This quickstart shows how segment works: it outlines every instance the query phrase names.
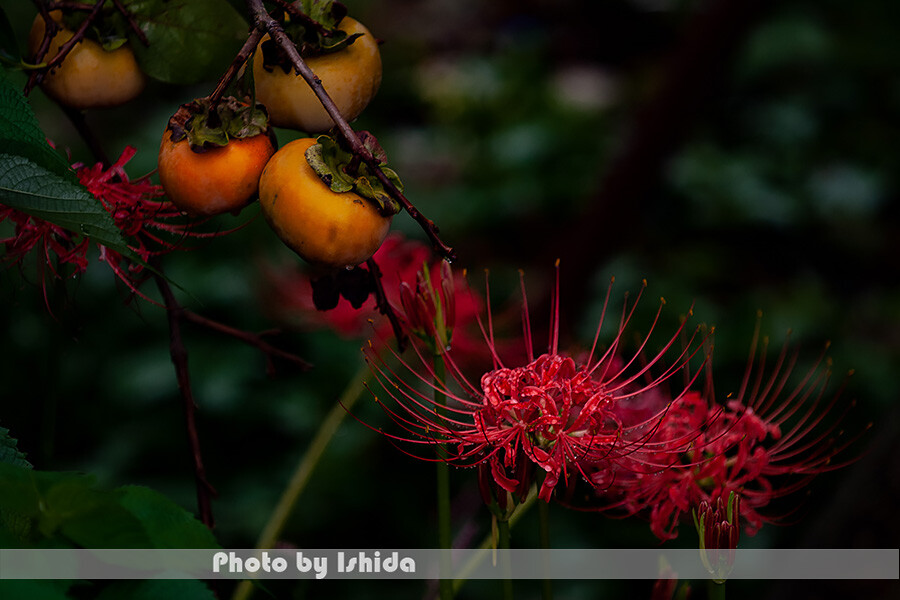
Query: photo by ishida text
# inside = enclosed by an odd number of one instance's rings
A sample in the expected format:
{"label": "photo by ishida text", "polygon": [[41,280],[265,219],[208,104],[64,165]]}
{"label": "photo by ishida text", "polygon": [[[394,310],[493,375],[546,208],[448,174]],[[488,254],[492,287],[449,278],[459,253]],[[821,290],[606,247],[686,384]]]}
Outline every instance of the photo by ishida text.
{"label": "photo by ishida text", "polygon": [[295,552],[292,560],[283,551],[272,557],[266,550],[247,557],[241,557],[236,551],[216,552],[213,557],[212,573],[264,575],[269,573],[274,574],[297,574],[302,578],[309,575],[321,580],[329,576],[329,559],[333,559],[334,573],[340,574],[391,573],[411,574],[416,572],[416,562],[412,557],[402,556],[396,551],[386,552],[362,551],[337,551],[336,553],[316,554],[300,551]]}

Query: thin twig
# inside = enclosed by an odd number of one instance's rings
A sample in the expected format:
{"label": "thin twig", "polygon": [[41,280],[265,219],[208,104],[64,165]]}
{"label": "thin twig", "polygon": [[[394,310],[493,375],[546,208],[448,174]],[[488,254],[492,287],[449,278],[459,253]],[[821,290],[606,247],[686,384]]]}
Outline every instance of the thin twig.
{"label": "thin twig", "polygon": [[402,327],[396,314],[388,300],[382,282],[382,273],[374,258],[369,258],[366,263],[374,283],[374,294],[376,302],[376,306],[381,313],[387,317],[391,324],[397,344],[398,348],[402,353],[406,346],[406,338]]}
{"label": "thin twig", "polygon": [[85,2],[67,1],[62,0],[50,3],[50,10],[60,9],[67,10],[71,10],[90,11],[94,9],[96,5]]}
{"label": "thin twig", "polygon": [[219,80],[216,87],[209,97],[210,102],[210,106],[216,106],[223,95],[226,89],[231,83],[242,67],[247,61],[257,46],[263,34],[261,30],[254,28],[250,33],[248,38],[232,62]]}
{"label": "thin twig", "polygon": [[[76,44],[82,41],[88,28],[97,17],[106,0],[98,0],[94,6],[91,12],[72,37],[59,47],[57,54],[42,68],[32,71],[27,82],[23,93],[27,96],[35,85],[39,84],[43,80],[44,76],[60,65]],[[53,28],[49,25],[49,21],[55,21],[46,14],[42,9],[41,13],[45,21],[45,42],[48,37],[52,39],[56,34],[56,30],[52,35],[48,35]],[[50,42],[47,41],[48,49]]]}
{"label": "thin twig", "polygon": [[80,110],[66,105],[52,98],[68,118],[84,141],[95,158],[106,167],[112,164],[108,156],[104,150],[100,141],[88,125],[84,113]]}
{"label": "thin twig", "polygon": [[209,329],[235,338],[259,349],[266,356],[267,374],[271,376],[277,373],[273,358],[277,358],[290,362],[303,371],[311,370],[312,365],[297,355],[278,348],[264,340],[265,333],[258,334],[235,328],[225,324],[215,321],[182,307],[179,314],[185,320]]}
{"label": "thin twig", "polygon": [[113,0],[115,6],[127,21],[131,29],[145,47],[151,46],[149,40],[139,26],[128,9],[122,4],[121,0]]}
{"label": "thin twig", "polygon": [[184,310],[177,301],[168,282],[163,275],[156,273],[154,276],[159,290],[164,300],[167,310],[170,335],[170,354],[175,367],[178,384],[182,399],[189,444],[191,449],[196,480],[198,509],[201,521],[211,530],[214,526],[214,520],[212,512],[211,499],[217,492],[207,480],[195,420],[196,407],[191,387],[188,366],[188,355],[181,336],[180,319],[184,317]]}
{"label": "thin twig", "polygon": [[[62,27],[50,16],[50,12],[46,5],[38,0],[34,1],[45,24],[45,33],[35,55],[32,59],[37,64],[41,63],[49,50],[53,38]],[[29,76],[23,92],[26,97],[37,83],[39,71],[32,71]]]}
{"label": "thin twig", "polygon": [[431,240],[436,251],[451,262],[456,258],[455,250],[440,239],[438,229],[434,222],[423,215],[396,187],[383,172],[377,159],[363,144],[355,132],[350,126],[324,88],[321,81],[309,67],[301,56],[296,47],[285,33],[280,23],[268,14],[261,0],[246,0],[248,8],[254,20],[256,28],[267,31],[273,40],[284,50],[298,74],[306,81],[336,125],[339,133],[350,146],[352,152],[362,158],[383,185],[390,196],[399,202],[406,212],[420,225]]}

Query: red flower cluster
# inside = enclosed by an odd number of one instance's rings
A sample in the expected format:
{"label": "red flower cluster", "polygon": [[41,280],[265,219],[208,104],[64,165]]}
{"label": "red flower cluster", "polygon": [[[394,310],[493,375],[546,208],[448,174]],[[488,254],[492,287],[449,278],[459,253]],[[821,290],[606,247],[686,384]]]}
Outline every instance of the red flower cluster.
{"label": "red flower cluster", "polygon": [[[202,233],[192,230],[195,224],[183,218],[183,214],[167,200],[156,200],[165,194],[160,186],[152,184],[147,176],[131,181],[123,168],[136,152],[131,146],[125,148],[118,160],[107,169],[100,162],[90,167],[77,163],[72,165],[80,182],[103,205],[128,241],[130,250],[145,263],[153,256],[163,254],[179,248],[179,237],[207,237],[216,234]],[[59,265],[71,265],[75,276],[87,269],[91,240],[57,225],[8,207],[0,206],[0,222],[7,219],[15,225],[14,236],[0,240],[6,250],[5,260],[17,264],[36,247],[42,249],[40,264],[49,266],[54,276],[61,277]],[[101,244],[96,244],[99,249],[99,259],[109,265],[117,276],[134,292],[145,277],[144,263],[133,260]]]}
{"label": "red flower cluster", "polygon": [[[627,513],[649,515],[652,532],[662,540],[677,537],[677,528],[683,517],[699,506],[727,503],[732,493],[740,497],[740,516],[747,534],[754,535],[764,523],[776,523],[778,519],[761,512],[775,499],[802,489],[818,474],[840,468],[848,463],[835,460],[854,440],[839,440],[842,434],[838,429],[843,414],[823,424],[842,395],[838,392],[825,401],[830,372],[820,369],[821,360],[793,387],[788,387],[788,380],[797,358],[796,351],[789,357],[786,342],[771,372],[765,373],[765,346],[757,366],[751,357],[740,392],[721,406],[693,391],[672,402],[653,435],[628,461],[603,474],[605,480],[614,482],[605,492],[606,498],[614,498]],[[671,452],[671,442],[676,439],[680,445],[686,439],[691,439],[687,452]]]}
{"label": "red flower cluster", "polygon": [[89,243],[87,239],[77,240],[75,234],[57,225],[7,206],[0,205],[0,222],[8,221],[14,224],[14,236],[0,239],[5,248],[4,262],[19,264],[34,248],[39,248],[43,259],[40,264],[46,264],[52,269],[55,276],[60,276],[54,267],[54,262],[58,265],[72,265],[76,274],[84,271],[88,265],[87,252]]}
{"label": "red flower cluster", "polygon": [[[478,385],[469,381],[462,371],[455,346],[441,356],[452,378],[437,379],[424,351],[414,345],[424,369],[409,367],[417,376],[413,382],[406,382],[377,357],[371,359],[375,371],[397,408],[381,404],[390,416],[406,430],[407,435],[393,437],[412,443],[453,448],[447,460],[461,466],[488,466],[498,488],[521,495],[535,477],[534,472],[543,472],[539,497],[548,502],[560,481],[567,482],[570,474],[587,478],[592,464],[631,459],[657,424],[662,414],[646,415],[639,407],[656,395],[658,387],[685,367],[699,349],[696,330],[686,345],[653,377],[649,371],[664,362],[684,329],[684,322],[653,358],[641,360],[658,322],[662,306],[637,352],[626,360],[619,355],[620,344],[638,303],[625,308],[612,344],[602,355],[594,357],[603,320],[599,323],[593,349],[585,358],[577,361],[560,353],[558,346],[559,305],[555,305],[548,352],[535,358],[526,303],[523,331],[528,363],[511,368],[503,363],[494,336],[489,309],[487,327],[483,327],[484,339],[493,358],[494,368],[483,374]],[[437,404],[434,397],[449,399],[446,408]]]}
{"label": "red flower cluster", "polygon": [[[647,357],[661,315],[662,304],[635,352],[624,355],[621,347],[639,299],[625,307],[608,348],[600,354],[598,344],[610,291],[592,347],[585,357],[568,356],[558,349],[559,308],[557,279],[547,352],[535,357],[526,300],[523,312],[523,335],[527,356],[524,364],[505,366],[498,353],[489,307],[482,337],[495,363],[475,382],[464,374],[455,345],[439,356],[449,376],[439,376],[429,344],[413,344],[418,360],[414,366],[394,353],[394,357],[414,376],[410,379],[390,366],[390,361],[370,352],[374,372],[392,402],[377,401],[405,433],[384,433],[393,440],[442,450],[438,453],[419,453],[424,460],[446,460],[458,466],[478,466],[483,495],[488,503],[509,493],[521,500],[534,480],[539,484],[539,498],[571,505],[577,486],[590,485],[595,501],[587,508],[645,516],[659,539],[675,538],[680,521],[699,507],[726,503],[738,507],[730,534],[735,540],[738,518],[751,536],[763,523],[777,520],[760,512],[774,499],[803,488],[814,475],[844,466],[833,459],[853,441],[837,443],[830,439],[840,419],[824,427],[823,421],[840,398],[839,393],[823,404],[829,376],[814,367],[795,388],[786,385],[797,356],[788,357],[787,344],[770,372],[764,368],[765,347],[758,367],[751,361],[741,391],[722,405],[715,403],[708,355],[700,327],[687,336],[684,322],[661,343],[661,350]],[[421,302],[404,301],[407,311],[416,308],[412,323],[420,321],[421,306],[429,304],[419,285]],[[671,392],[666,384],[682,371],[685,383]],[[704,393],[692,389],[702,372],[707,374]],[[689,364],[695,358],[704,363],[690,375]],[[439,328],[431,327],[430,336],[437,337]]]}

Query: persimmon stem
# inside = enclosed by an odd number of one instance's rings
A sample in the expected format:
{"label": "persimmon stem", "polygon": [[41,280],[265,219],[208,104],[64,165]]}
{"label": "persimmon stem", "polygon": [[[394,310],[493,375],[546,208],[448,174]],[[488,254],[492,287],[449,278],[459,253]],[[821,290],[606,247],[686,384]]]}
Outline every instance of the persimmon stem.
{"label": "persimmon stem", "polygon": [[251,31],[247,39],[242,47],[218,82],[216,87],[209,97],[211,107],[215,107],[223,95],[228,86],[229,86],[253,53],[259,42],[263,34],[261,30],[254,27]]}
{"label": "persimmon stem", "polygon": [[406,346],[406,338],[402,327],[396,314],[388,301],[383,285],[381,271],[373,257],[369,258],[366,263],[372,277],[374,286],[374,294],[378,310],[387,317],[391,325],[397,343],[398,349],[402,352]]}
{"label": "persimmon stem", "polygon": [[256,28],[268,32],[271,37],[284,51],[289,58],[297,73],[305,80],[335,124],[339,133],[349,145],[352,152],[360,157],[367,164],[386,190],[423,229],[430,239],[436,251],[451,262],[456,258],[455,251],[439,237],[437,227],[433,221],[427,218],[419,211],[412,204],[383,172],[377,159],[364,145],[356,133],[350,126],[324,88],[321,81],[310,68],[300,54],[294,43],[289,39],[280,23],[267,12],[261,0],[246,0],[248,8]]}

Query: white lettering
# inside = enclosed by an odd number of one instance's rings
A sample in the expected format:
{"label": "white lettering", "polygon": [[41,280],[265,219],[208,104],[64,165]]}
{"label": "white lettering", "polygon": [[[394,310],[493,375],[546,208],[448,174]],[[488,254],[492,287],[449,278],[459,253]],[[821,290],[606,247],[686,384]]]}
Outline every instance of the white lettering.
{"label": "white lettering", "polygon": [[299,572],[304,573],[315,572],[316,579],[321,579],[327,576],[327,557],[315,557],[311,558],[304,556],[302,551],[296,553],[296,567]]}

